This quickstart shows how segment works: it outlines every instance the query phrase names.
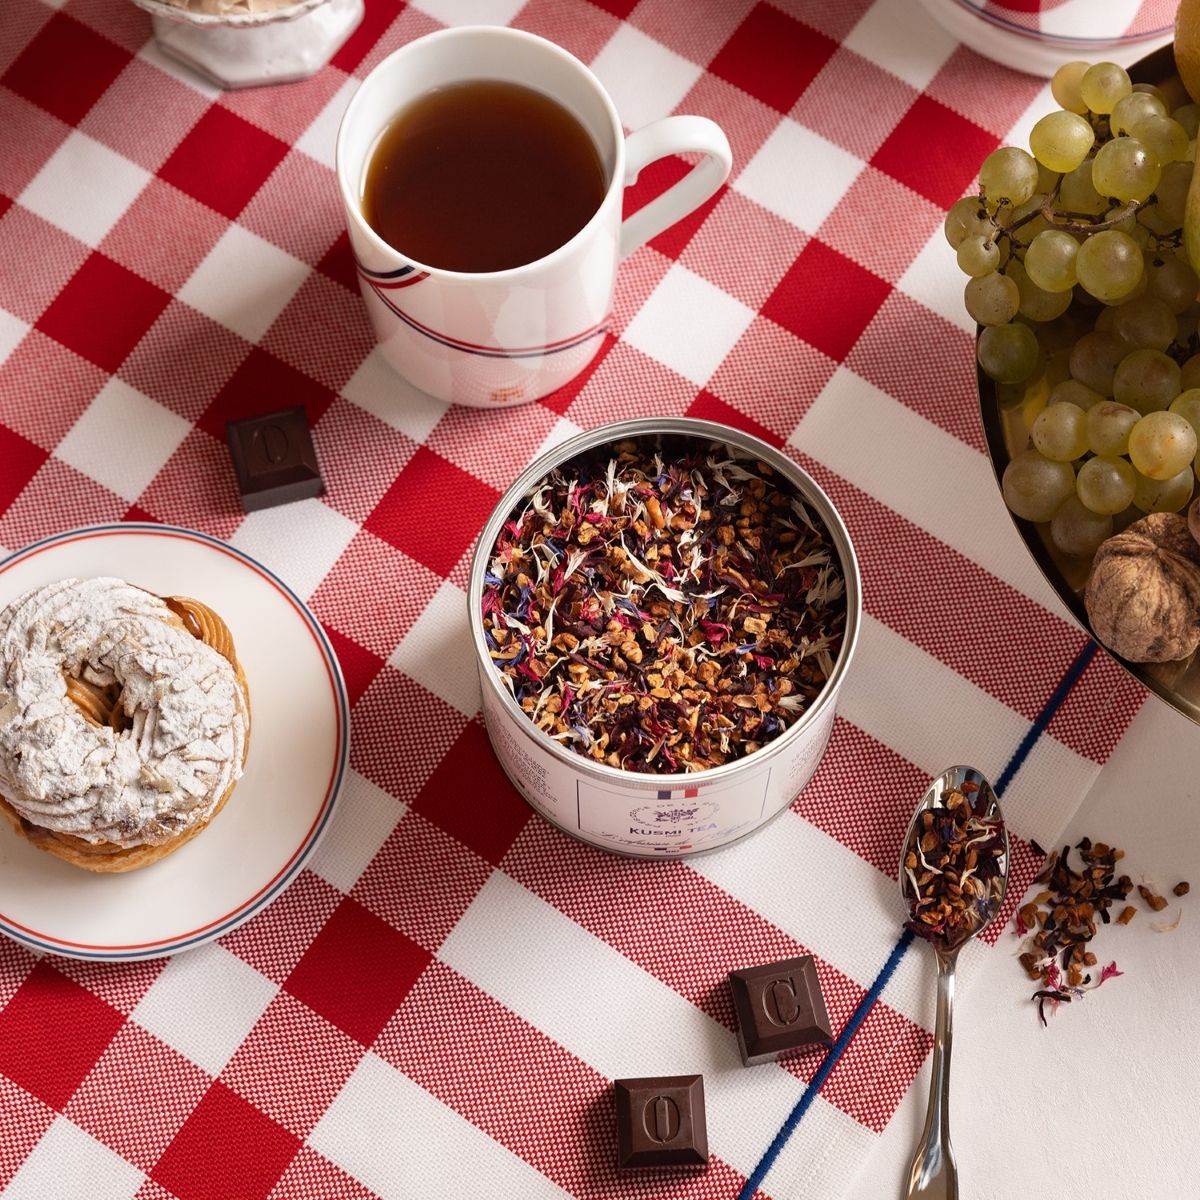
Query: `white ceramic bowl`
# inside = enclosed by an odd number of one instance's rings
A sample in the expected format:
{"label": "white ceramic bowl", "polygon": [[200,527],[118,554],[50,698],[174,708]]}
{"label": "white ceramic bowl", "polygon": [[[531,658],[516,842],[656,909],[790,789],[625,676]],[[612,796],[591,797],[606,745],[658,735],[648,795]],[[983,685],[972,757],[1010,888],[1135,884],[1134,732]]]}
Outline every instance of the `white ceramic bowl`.
{"label": "white ceramic bowl", "polygon": [[1075,60],[1114,61],[1126,66],[1173,39],[1174,0],[1159,0],[1162,11],[1151,9],[1148,20],[1141,0],[1042,0],[1040,11],[1030,12],[1026,3],[1007,11],[1002,1],[984,6],[984,0],[920,0],[928,12],[955,38],[992,60],[1024,72],[1049,77],[1064,63]]}
{"label": "white ceramic bowl", "polygon": [[286,7],[259,13],[212,14],[192,12],[162,0],[133,0],[134,4],[151,14],[156,39],[163,52],[221,88],[238,88],[293,81],[309,77],[328,62],[362,20],[365,0],[301,0]]}

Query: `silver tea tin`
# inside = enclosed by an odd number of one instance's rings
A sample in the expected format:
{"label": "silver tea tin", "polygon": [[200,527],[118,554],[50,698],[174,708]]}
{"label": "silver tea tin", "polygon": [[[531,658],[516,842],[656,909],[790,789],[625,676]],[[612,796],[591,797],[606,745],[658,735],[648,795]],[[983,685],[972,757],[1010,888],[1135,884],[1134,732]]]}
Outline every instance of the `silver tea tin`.
{"label": "silver tea tin", "polygon": [[[619,422],[588,431],[560,444],[533,462],[503,495],[483,529],[472,561],[468,592],[470,628],[480,676],[485,722],[493,748],[508,777],[536,811],[568,834],[604,850],[645,858],[677,858],[722,847],[756,830],[789,805],[815,773],[831,734],[838,695],[855,650],[862,618],[861,580],[856,556],[843,521],[827,495],[803,469],[760,439],[718,423],[686,418],[658,417]],[[790,483],[826,527],[844,572],[847,615],[843,642],[832,673],[814,703],[784,733],[746,757],[707,770],[669,775],[627,771],[586,759],[540,730],[521,709],[490,659],[481,621],[484,576],[503,523],[552,470],[588,449],[628,439],[655,435],[682,436],[719,444],[765,463]]]}

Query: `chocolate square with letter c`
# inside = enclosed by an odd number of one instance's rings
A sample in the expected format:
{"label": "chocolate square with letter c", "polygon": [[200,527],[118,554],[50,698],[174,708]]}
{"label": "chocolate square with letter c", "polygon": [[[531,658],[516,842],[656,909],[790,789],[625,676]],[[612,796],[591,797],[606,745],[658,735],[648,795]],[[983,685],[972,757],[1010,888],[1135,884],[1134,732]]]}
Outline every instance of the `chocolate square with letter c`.
{"label": "chocolate square with letter c", "polygon": [[618,1167],[623,1169],[670,1166],[704,1167],[709,1162],[702,1076],[691,1075],[616,1080],[614,1085],[617,1117]]}
{"label": "chocolate square with letter c", "polygon": [[730,972],[729,980],[738,1028],[738,1043],[744,1064],[748,1066],[776,1060],[791,1053],[832,1045],[833,1036],[814,961],[811,956],[801,956],[774,963]]}

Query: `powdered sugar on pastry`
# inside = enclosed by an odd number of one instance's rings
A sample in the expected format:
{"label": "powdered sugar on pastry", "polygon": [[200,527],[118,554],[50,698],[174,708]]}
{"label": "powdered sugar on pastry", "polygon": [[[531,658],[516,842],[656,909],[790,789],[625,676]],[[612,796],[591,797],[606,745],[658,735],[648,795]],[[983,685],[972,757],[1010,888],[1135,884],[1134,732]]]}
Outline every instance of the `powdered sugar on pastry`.
{"label": "powdered sugar on pastry", "polygon": [[[162,600],[117,578],[67,579],[30,591],[0,612],[0,793],[24,819],[47,830],[124,847],[163,843],[205,818],[240,774],[249,721],[246,700],[231,662],[189,633]],[[102,688],[116,683],[127,727],[120,730],[91,724],[67,694],[67,676],[84,679]]]}
{"label": "powdered sugar on pastry", "polygon": [[170,5],[192,12],[214,15],[242,15],[275,11],[294,6],[299,0],[165,0]]}

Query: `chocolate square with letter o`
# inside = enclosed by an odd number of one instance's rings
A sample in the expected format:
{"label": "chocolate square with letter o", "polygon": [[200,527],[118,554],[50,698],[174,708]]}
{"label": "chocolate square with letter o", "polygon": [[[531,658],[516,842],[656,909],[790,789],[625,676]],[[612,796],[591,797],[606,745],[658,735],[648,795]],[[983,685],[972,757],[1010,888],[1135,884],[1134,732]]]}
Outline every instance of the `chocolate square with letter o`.
{"label": "chocolate square with letter o", "polygon": [[624,1079],[615,1081],[618,1152],[618,1167],[622,1169],[669,1166],[707,1166],[708,1152],[702,1076],[685,1076]]}
{"label": "chocolate square with letter o", "polygon": [[738,1028],[738,1042],[744,1064],[748,1066],[776,1060],[791,1053],[832,1044],[833,1036],[814,961],[811,956],[801,956],[774,963],[731,972],[729,979]]}

